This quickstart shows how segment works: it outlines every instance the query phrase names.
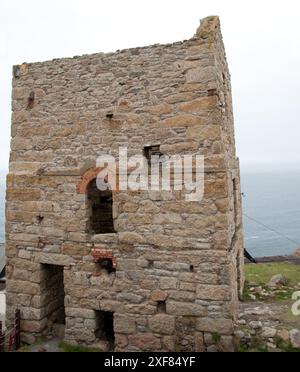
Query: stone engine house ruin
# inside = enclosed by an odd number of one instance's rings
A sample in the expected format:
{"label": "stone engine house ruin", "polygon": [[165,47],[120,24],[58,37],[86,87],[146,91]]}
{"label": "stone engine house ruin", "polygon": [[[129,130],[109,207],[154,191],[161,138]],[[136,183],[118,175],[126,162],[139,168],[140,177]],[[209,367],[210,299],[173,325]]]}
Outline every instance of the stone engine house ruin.
{"label": "stone engine house ruin", "polygon": [[[230,80],[218,17],[210,17],[203,20],[195,36],[189,40],[168,45],[157,45],[105,54],[100,54],[15,66],[13,73],[13,103],[10,169],[7,179],[6,238],[7,272],[7,319],[11,321],[16,307],[22,311],[22,342],[33,343],[38,336],[54,332],[57,324],[65,326],[65,340],[76,344],[91,345],[107,341],[115,351],[205,351],[212,343],[214,334],[220,335],[220,343],[225,351],[232,349],[233,323],[237,313],[239,294],[243,287],[243,241],[239,165],[236,157]],[[96,158],[103,153],[118,156],[119,147],[128,147],[129,155],[157,152],[164,154],[199,154],[205,156],[205,193],[202,202],[186,202],[184,192],[146,191],[99,191],[95,181],[99,170],[96,166]]]}

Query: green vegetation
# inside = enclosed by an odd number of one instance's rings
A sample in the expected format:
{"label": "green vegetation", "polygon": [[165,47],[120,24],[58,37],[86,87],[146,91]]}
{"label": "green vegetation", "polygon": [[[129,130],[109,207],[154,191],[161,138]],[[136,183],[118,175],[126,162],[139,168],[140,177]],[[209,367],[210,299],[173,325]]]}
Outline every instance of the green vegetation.
{"label": "green vegetation", "polygon": [[217,333],[214,333],[212,336],[213,341],[215,344],[219,344],[221,340],[221,335]]}
{"label": "green vegetation", "polygon": [[284,352],[293,353],[295,352],[300,353],[300,349],[294,349],[291,343],[287,343],[283,341],[283,340],[276,336],[274,340],[278,348]]}
{"label": "green vegetation", "polygon": [[[299,320],[291,313],[292,295],[295,291],[300,290],[300,266],[295,265],[287,263],[280,263],[260,264],[256,265],[250,264],[246,265],[245,270],[245,277],[246,281],[245,285],[244,296],[244,301],[259,301],[267,306],[274,311],[274,315],[280,325],[279,329],[275,324],[271,327],[275,329],[276,336],[269,338],[263,335],[262,329],[256,330],[255,335],[251,332],[251,327],[246,323],[242,331],[246,336],[238,348],[239,352],[270,352],[274,351],[291,352],[300,352],[300,350],[293,347],[290,341],[285,341],[276,331],[281,330],[288,332],[292,329],[299,327]],[[280,274],[287,278],[287,284],[271,288],[268,285],[273,277]],[[262,324],[266,319],[262,318]],[[255,317],[253,320],[257,320]]]}
{"label": "green vegetation", "polygon": [[30,350],[29,346],[25,346],[21,347],[18,351],[18,353],[29,353],[30,351]]}
{"label": "green vegetation", "polygon": [[244,345],[241,345],[238,350],[239,353],[243,353],[254,352],[264,353],[268,352],[268,349],[266,344],[263,340],[256,336],[252,338],[250,343],[248,346]]}
{"label": "green vegetation", "polygon": [[102,352],[102,350],[96,348],[92,348],[81,346],[74,346],[69,344],[65,342],[60,342],[58,346],[60,350],[64,351],[62,352],[75,353],[91,353]]}
{"label": "green vegetation", "polygon": [[[247,346],[242,344],[238,350],[239,353],[257,352],[264,353],[269,352],[268,347],[265,340],[257,336],[256,336],[251,339],[251,343]],[[282,352],[293,353],[300,353],[300,349],[296,349],[290,344],[292,343],[287,343],[276,337],[274,340],[277,350],[281,350]]]}
{"label": "green vegetation", "polygon": [[289,281],[289,285],[293,286],[297,285],[300,281],[300,267],[289,263],[272,263],[270,264],[257,264],[259,265],[250,264],[246,265],[245,268],[246,280],[250,283],[256,285],[262,285],[266,284],[270,281],[272,277],[278,274],[281,274],[286,277]]}
{"label": "green vegetation", "polygon": [[[245,266],[245,279],[246,279],[243,299],[246,301],[256,300],[271,301],[287,301],[291,300],[292,294],[298,289],[297,286],[300,281],[300,266],[295,265],[288,263],[272,263],[268,264],[257,264],[259,265],[249,264]],[[288,285],[279,287],[274,289],[267,286],[273,276],[278,274],[282,274],[288,281]],[[250,290],[254,287],[254,291]]]}
{"label": "green vegetation", "polygon": [[47,337],[43,336],[41,336],[37,338],[35,344],[36,345],[41,345],[47,342]]}

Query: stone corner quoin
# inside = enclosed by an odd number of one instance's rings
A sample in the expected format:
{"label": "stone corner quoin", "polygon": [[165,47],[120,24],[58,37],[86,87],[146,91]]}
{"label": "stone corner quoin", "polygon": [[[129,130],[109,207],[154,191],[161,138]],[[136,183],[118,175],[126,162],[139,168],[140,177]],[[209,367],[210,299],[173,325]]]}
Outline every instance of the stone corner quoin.
{"label": "stone corner quoin", "polygon": [[[10,172],[7,178],[6,249],[7,263],[7,321],[12,321],[16,308],[21,310],[22,341],[31,345],[40,335],[55,334],[60,325],[66,341],[84,345],[107,345],[117,351],[205,351],[213,342],[213,334],[219,334],[223,350],[232,350],[233,323],[237,313],[239,295],[243,287],[243,241],[239,165],[236,157],[230,77],[218,17],[210,17],[203,20],[194,37],[184,42],[131,49],[109,54],[100,54],[15,66],[13,72],[13,103]],[[127,147],[130,154],[141,155],[150,146],[159,146],[165,155],[205,155],[205,192],[202,202],[186,202],[184,192],[120,191],[99,195],[94,183],[97,156],[105,154],[117,156],[120,147]]]}

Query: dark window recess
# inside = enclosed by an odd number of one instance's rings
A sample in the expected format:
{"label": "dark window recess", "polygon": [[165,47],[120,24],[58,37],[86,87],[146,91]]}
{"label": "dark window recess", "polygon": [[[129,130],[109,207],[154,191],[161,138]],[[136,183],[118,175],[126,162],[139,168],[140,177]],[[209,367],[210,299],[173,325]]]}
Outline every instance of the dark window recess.
{"label": "dark window recess", "polygon": [[44,221],[44,217],[40,215],[38,217],[37,215],[37,220],[38,224],[40,224]]}
{"label": "dark window recess", "polygon": [[108,341],[110,344],[112,349],[113,347],[115,342],[114,323],[114,313],[110,312],[98,311],[96,311],[96,327],[95,334],[97,338],[98,339],[102,341]]}
{"label": "dark window recess", "polygon": [[167,310],[167,308],[166,301],[161,301],[157,302],[157,312],[160,313],[165,314]]}
{"label": "dark window recess", "polygon": [[102,259],[104,260],[100,260],[97,262],[97,266],[101,271],[103,270],[107,272],[108,274],[115,273],[116,271],[115,267],[114,267],[112,259]]}
{"label": "dark window recess", "polygon": [[93,234],[106,234],[115,233],[113,219],[113,198],[112,191],[109,190],[105,191],[101,191],[97,188],[96,179],[89,184],[87,191],[87,195],[89,211],[89,216],[88,231]]}
{"label": "dark window recess", "polygon": [[34,106],[35,96],[35,92],[32,91],[29,96],[28,99],[27,109],[29,110],[33,108]]}
{"label": "dark window recess", "polygon": [[224,86],[226,86],[226,76],[223,72],[222,74],[223,82]]}
{"label": "dark window recess", "polygon": [[154,267],[154,261],[150,260],[148,262],[148,268],[151,269]]}
{"label": "dark window recess", "polygon": [[157,146],[148,146],[144,148],[144,155],[149,162],[151,162],[151,157],[153,156],[157,156],[161,157],[162,155],[161,151],[160,150],[160,145],[155,145]]}
{"label": "dark window recess", "polygon": [[209,89],[208,92],[208,96],[212,96],[217,95],[217,89]]}

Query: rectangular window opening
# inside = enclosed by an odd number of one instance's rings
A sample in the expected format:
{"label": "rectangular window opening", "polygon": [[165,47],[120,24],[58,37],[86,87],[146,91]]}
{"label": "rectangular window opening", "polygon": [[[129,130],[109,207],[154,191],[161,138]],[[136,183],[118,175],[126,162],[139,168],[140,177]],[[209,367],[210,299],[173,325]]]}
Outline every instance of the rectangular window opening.
{"label": "rectangular window opening", "polygon": [[154,156],[162,156],[162,154],[160,150],[160,145],[156,145],[154,146],[148,146],[144,147],[144,157],[149,161],[147,162],[151,162],[151,157]]}
{"label": "rectangular window opening", "polygon": [[111,234],[115,233],[113,215],[113,196],[112,191],[108,190],[106,191],[102,191],[98,189],[96,179],[88,186],[87,193],[87,199],[88,203],[89,215],[88,232],[94,235],[103,234]]}
{"label": "rectangular window opening", "polygon": [[113,351],[115,342],[114,321],[114,313],[112,312],[96,311],[96,327],[95,334],[98,340],[101,341],[109,342],[110,346],[110,347]]}

